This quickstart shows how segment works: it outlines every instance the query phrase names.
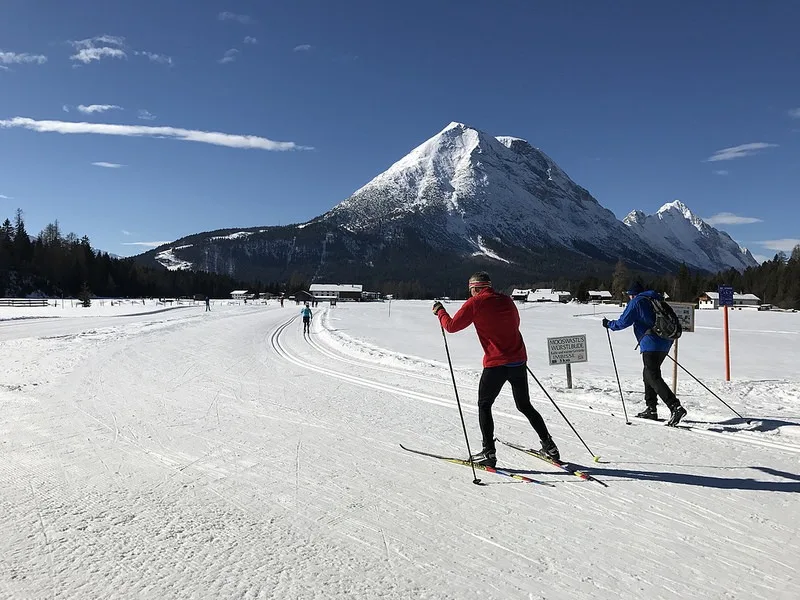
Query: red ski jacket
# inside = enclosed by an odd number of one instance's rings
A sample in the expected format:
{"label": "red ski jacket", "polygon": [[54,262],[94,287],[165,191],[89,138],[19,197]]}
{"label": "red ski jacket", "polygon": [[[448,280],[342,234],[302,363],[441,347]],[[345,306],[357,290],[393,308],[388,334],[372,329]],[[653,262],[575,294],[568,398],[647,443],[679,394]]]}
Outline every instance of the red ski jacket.
{"label": "red ski jacket", "polygon": [[518,311],[512,299],[508,296],[497,292],[490,288],[486,288],[476,295],[469,298],[452,318],[445,309],[439,311],[437,315],[443,328],[448,332],[454,333],[464,329],[474,323],[479,340],[484,350],[483,367],[494,367],[527,361],[526,348],[519,329],[520,320]]}

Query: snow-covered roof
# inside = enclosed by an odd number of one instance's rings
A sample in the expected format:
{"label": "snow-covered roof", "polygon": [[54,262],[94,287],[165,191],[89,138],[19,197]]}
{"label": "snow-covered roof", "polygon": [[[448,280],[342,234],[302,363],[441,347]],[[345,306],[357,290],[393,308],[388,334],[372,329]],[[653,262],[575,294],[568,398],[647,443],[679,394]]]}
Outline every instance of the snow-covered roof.
{"label": "snow-covered roof", "polygon": [[356,292],[360,293],[364,287],[360,284],[312,284],[309,289],[310,292]]}
{"label": "snow-covered roof", "polygon": [[612,294],[608,291],[603,290],[601,291],[588,291],[589,296],[597,296],[603,298],[612,298]]}
{"label": "snow-covered roof", "polygon": [[533,290],[529,289],[513,289],[512,293],[510,294],[513,296],[523,295],[527,296]]}
{"label": "snow-covered roof", "polygon": [[248,290],[236,290],[231,292],[231,295],[238,295],[247,294],[248,292]]}

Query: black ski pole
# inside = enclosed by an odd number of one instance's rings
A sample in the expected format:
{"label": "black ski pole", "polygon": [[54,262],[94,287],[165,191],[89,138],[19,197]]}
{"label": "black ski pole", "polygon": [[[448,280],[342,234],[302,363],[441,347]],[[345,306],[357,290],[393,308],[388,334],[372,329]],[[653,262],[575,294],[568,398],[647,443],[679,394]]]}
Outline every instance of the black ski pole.
{"label": "black ski pole", "polygon": [[[745,419],[743,416],[727,403],[690,372],[678,362],[674,358],[668,354],[667,356],[677,365],[682,369],[717,399],[722,403],[741,419]],[[750,422],[748,419],[748,423]]]}
{"label": "black ski pole", "polygon": [[619,391],[624,413],[626,425],[632,425],[628,418],[625,403],[615,359],[613,348],[610,336],[610,332],[608,328],[606,328],[611,355],[615,373],[618,384]]}
{"label": "black ski pole", "polygon": [[473,483],[477,485],[484,485],[478,477],[477,477],[470,447],[462,409],[459,397],[453,368],[446,336],[443,327],[440,327],[442,332],[445,347],[456,399],[460,416],[468,453],[470,465],[473,473]]}
{"label": "black ski pole", "polygon": [[533,373],[530,368],[526,365],[527,370],[548,398],[570,427],[575,434],[592,456],[595,462],[600,462],[600,456],[594,454],[566,416],[561,410],[547,391],[538,379]]}

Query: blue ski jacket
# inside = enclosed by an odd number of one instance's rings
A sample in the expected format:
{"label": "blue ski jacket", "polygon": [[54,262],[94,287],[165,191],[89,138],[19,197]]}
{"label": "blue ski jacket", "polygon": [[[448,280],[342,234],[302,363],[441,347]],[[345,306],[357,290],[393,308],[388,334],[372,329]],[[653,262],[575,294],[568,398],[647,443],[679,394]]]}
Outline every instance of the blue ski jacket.
{"label": "blue ski jacket", "polygon": [[641,352],[668,352],[672,345],[672,340],[662,338],[653,333],[646,333],[655,323],[655,312],[649,299],[663,300],[662,296],[657,292],[651,290],[643,292],[631,299],[620,317],[616,320],[609,321],[608,326],[609,330],[618,331],[634,325],[634,333],[639,345]]}

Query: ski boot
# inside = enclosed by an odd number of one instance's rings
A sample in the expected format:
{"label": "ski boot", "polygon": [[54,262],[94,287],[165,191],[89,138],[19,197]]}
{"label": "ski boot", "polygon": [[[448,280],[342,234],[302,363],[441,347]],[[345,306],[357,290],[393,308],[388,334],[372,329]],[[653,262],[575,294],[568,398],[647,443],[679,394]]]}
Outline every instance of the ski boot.
{"label": "ski boot", "polygon": [[653,420],[658,420],[657,410],[656,407],[647,407],[645,410],[635,415],[638,418]]}
{"label": "ski boot", "polygon": [[484,448],[480,453],[470,456],[469,460],[478,465],[487,466],[494,468],[497,462],[496,457],[496,451],[493,449],[488,449]]}
{"label": "ski boot", "polygon": [[540,452],[544,455],[560,463],[560,454],[558,449],[551,436],[546,439],[541,440],[542,446]]}
{"label": "ski boot", "polygon": [[667,423],[668,426],[674,426],[678,425],[682,418],[686,416],[687,412],[686,409],[679,404],[677,404],[671,408],[671,414],[669,419]]}

